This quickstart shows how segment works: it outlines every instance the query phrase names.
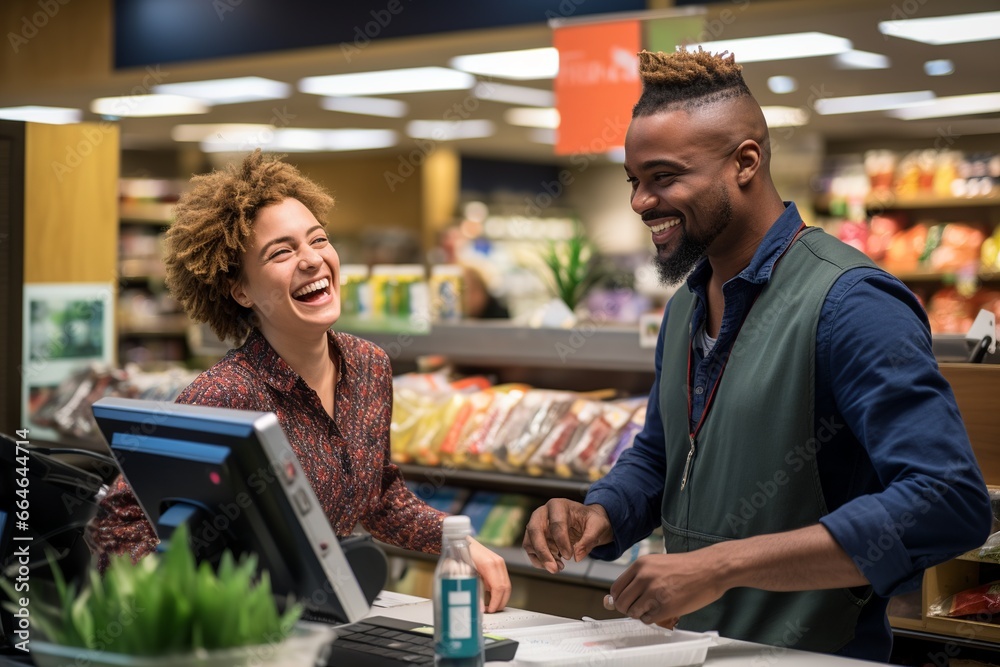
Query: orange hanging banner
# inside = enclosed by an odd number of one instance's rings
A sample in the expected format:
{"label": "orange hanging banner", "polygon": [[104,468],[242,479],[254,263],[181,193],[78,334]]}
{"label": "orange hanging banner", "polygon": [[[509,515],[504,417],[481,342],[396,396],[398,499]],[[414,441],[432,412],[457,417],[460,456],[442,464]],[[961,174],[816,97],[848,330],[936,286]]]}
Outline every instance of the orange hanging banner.
{"label": "orange hanging banner", "polygon": [[559,71],[554,84],[557,108],[561,115],[555,152],[560,155],[583,153],[603,153],[622,146],[631,116],[631,110],[641,92],[636,53],[641,49],[641,28],[638,20],[588,24],[559,27],[554,30],[553,41],[559,53]]}

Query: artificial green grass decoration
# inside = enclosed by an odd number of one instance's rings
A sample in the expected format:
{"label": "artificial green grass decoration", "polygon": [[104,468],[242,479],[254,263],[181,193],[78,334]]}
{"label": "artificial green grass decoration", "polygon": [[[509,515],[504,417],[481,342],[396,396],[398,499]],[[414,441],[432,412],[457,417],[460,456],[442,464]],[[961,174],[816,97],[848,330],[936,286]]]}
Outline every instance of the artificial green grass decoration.
{"label": "artificial green grass decoration", "polygon": [[284,614],[280,614],[272,594],[268,572],[264,571],[257,579],[257,556],[242,556],[237,563],[228,549],[223,555],[216,573],[207,561],[197,565],[188,543],[186,527],[182,525],[174,533],[164,554],[149,554],[135,565],[128,555],[114,556],[103,578],[91,569],[88,585],[78,594],[75,585],[68,585],[54,562],[52,568],[58,599],[58,607],[32,599],[31,621],[52,643],[136,656],[152,656],[278,643],[287,637],[303,610],[299,604],[289,604]]}
{"label": "artificial green grass decoration", "polygon": [[564,302],[573,311],[589,290],[602,278],[603,274],[597,264],[597,258],[592,245],[583,231],[578,227],[573,236],[562,242],[549,241],[545,251],[542,255],[542,259],[550,271],[556,296]]}

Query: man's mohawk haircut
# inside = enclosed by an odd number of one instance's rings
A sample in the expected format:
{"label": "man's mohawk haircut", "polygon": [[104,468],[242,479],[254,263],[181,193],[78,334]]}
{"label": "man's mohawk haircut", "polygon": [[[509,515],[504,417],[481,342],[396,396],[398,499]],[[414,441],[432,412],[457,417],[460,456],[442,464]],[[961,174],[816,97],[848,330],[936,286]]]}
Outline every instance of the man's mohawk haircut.
{"label": "man's mohawk haircut", "polygon": [[690,109],[722,100],[752,95],[742,77],[742,67],[735,62],[735,56],[726,52],[712,54],[700,48],[696,51],[682,50],[670,53],[642,51],[638,54],[640,75],[643,85],[643,91],[633,110],[633,117],[650,115],[661,111],[670,106],[679,106]]}

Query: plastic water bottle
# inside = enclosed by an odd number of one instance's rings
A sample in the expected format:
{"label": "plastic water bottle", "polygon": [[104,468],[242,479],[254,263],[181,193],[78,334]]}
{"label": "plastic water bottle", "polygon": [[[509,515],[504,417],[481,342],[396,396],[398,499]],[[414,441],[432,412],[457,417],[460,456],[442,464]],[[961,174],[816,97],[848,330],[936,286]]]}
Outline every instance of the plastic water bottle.
{"label": "plastic water bottle", "polygon": [[458,515],[444,518],[441,556],[435,571],[433,595],[435,650],[435,665],[441,667],[481,667],[484,663],[481,602],[482,596],[481,583],[470,554],[468,539],[472,531],[469,517]]}

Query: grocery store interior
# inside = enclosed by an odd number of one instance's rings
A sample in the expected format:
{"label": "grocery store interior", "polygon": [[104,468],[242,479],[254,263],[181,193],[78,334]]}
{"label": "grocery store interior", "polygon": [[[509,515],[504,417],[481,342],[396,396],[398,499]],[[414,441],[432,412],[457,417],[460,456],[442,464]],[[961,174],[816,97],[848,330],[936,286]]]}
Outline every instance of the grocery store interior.
{"label": "grocery store interior", "polygon": [[[573,616],[608,617],[600,598],[624,567],[641,554],[663,549],[656,533],[613,564],[585,560],[554,576],[531,568],[520,546],[528,515],[552,496],[582,499],[642,428],[657,327],[672,290],[658,283],[648,231],[629,206],[622,138],[639,85],[633,52],[697,44],[733,50],[771,128],[773,178],[784,200],[795,201],[804,219],[860,249],[910,287],[927,309],[938,361],[953,387],[987,484],[1000,485],[999,353],[977,353],[979,313],[1000,317],[1000,9],[996,0],[723,0],[698,4],[675,0],[527,0],[486,6],[451,1],[342,3],[166,0],[7,0],[0,7],[5,42],[0,59],[0,271],[0,312],[5,313],[0,358],[0,433],[29,428],[36,440],[89,449],[104,446],[89,407],[103,395],[169,401],[232,346],[186,316],[165,287],[161,253],[173,206],[192,176],[220,168],[257,147],[280,154],[335,196],[327,227],[342,264],[340,329],[373,340],[388,352],[395,371],[392,453],[416,493],[441,509],[471,515],[480,537],[507,558],[514,585],[513,606]],[[897,664],[930,665],[945,648],[952,665],[1000,663],[1000,625],[931,616],[927,610],[940,598],[997,578],[994,559],[970,555],[928,570],[921,590],[892,601]],[[389,547],[396,590],[426,597],[434,562]],[[628,25],[576,62],[553,45],[574,43],[570,31]],[[602,119],[588,118],[588,99],[610,98]],[[591,85],[587,98],[560,92]]]}

